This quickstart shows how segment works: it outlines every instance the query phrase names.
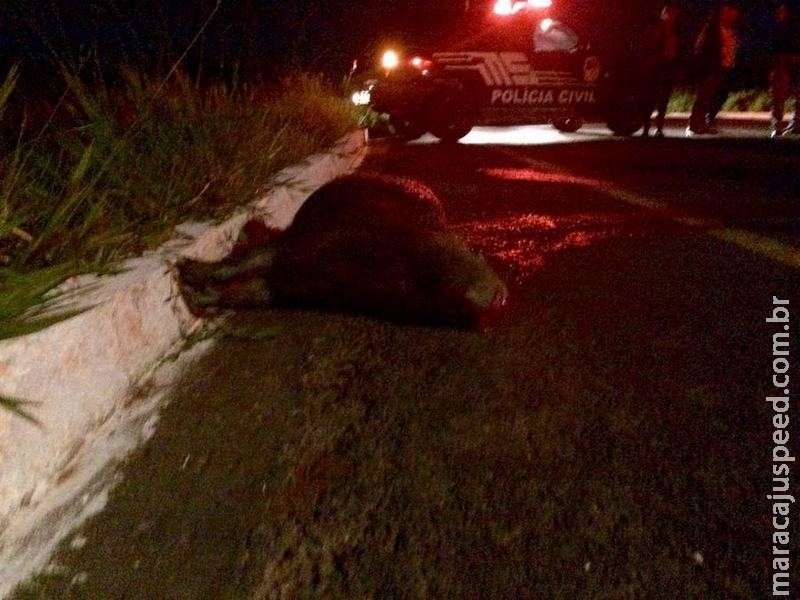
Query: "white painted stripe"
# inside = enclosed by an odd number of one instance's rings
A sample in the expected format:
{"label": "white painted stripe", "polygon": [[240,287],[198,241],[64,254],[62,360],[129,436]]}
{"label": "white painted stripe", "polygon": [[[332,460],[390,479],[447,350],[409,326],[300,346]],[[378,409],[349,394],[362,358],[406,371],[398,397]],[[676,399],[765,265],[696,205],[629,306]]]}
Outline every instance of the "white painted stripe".
{"label": "white painted stripe", "polygon": [[[707,229],[707,235],[719,240],[733,244],[777,263],[800,269],[800,249],[782,241],[746,230],[726,227],[719,221],[711,219],[701,219],[689,217],[673,217],[672,220],[686,226]],[[665,202],[626,190],[606,181],[581,176],[550,162],[532,159],[509,149],[498,149],[498,151],[515,160],[520,161],[534,168],[569,177],[583,185],[628,204],[657,212],[666,212],[672,207]]]}
{"label": "white painted stripe", "polygon": [[734,244],[779,263],[800,269],[800,249],[770,237],[764,236],[745,230],[728,228],[710,231],[709,235],[721,240]]}

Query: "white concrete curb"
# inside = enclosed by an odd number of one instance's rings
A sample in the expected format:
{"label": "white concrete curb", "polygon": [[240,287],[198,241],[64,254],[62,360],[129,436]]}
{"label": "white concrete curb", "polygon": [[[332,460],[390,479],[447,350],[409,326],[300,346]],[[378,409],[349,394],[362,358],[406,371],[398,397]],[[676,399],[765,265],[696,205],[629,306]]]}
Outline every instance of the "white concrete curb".
{"label": "white concrete curb", "polygon": [[[142,427],[152,430],[153,403],[145,388],[168,376],[154,370],[170,355],[179,352],[187,334],[201,323],[189,313],[177,291],[170,267],[179,254],[212,261],[227,255],[243,223],[252,218],[262,218],[271,227],[285,228],[310,193],[329,180],[357,168],[366,151],[366,133],[358,130],[342,139],[332,150],[280,171],[267,195],[216,227],[189,224],[178,228],[179,236],[152,253],[125,263],[123,273],[112,276],[79,276],[60,288],[73,307],[92,306],[87,311],[30,336],[0,341],[0,395],[35,402],[30,411],[42,424],[41,428],[0,409],[0,598],[25,576],[19,573],[43,567],[41,552],[31,557],[25,543],[44,536],[53,547],[52,532],[44,534],[43,522],[60,512],[85,513],[87,504],[95,503],[88,492],[111,461],[128,452],[109,440],[117,430],[138,429],[141,442]],[[98,460],[97,442],[104,442],[107,456]],[[81,508],[64,509],[82,495]]]}

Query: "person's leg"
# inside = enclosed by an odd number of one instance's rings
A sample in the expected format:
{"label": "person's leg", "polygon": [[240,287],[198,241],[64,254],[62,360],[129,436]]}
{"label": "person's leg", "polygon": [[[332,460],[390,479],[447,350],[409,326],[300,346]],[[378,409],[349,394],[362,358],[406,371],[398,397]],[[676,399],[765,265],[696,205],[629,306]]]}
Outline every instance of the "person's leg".
{"label": "person's leg", "polygon": [[777,59],[773,65],[770,75],[771,91],[772,113],[772,136],[780,135],[783,129],[784,107],[787,99],[789,88],[789,71],[788,66],[785,61]]}
{"label": "person's leg", "polygon": [[663,130],[668,104],[672,94],[675,78],[673,66],[667,66],[664,70],[660,79],[659,83],[656,107],[657,114],[656,117],[656,131],[657,135],[663,135]]}
{"label": "person's leg", "polygon": [[708,129],[708,124],[707,119],[712,107],[720,82],[720,75],[717,73],[710,73],[701,80],[697,91],[697,95],[692,110],[690,120],[689,127],[692,132],[705,133]]}
{"label": "person's leg", "polygon": [[651,71],[643,72],[639,82],[638,97],[638,102],[641,112],[640,116],[643,128],[642,133],[643,137],[648,137],[651,125],[651,117],[656,105],[657,98],[656,95],[655,83],[657,79],[657,72]]}
{"label": "person's leg", "polygon": [[728,97],[730,90],[730,82],[731,76],[730,72],[726,71],[719,74],[717,81],[716,88],[712,97],[707,116],[706,121],[709,126],[713,125],[716,118]]}
{"label": "person's leg", "polygon": [[787,131],[793,134],[800,134],[800,67],[800,58],[796,57],[787,70],[787,97],[791,96],[794,102],[793,111],[793,115],[787,127]]}
{"label": "person's leg", "polygon": [[643,126],[642,135],[644,137],[649,137],[652,114],[654,110],[656,102],[652,95],[643,97],[642,103],[642,122]]}
{"label": "person's leg", "polygon": [[698,84],[695,100],[692,107],[689,124],[689,129],[693,131],[698,131],[704,128],[705,115],[708,110],[708,103],[709,77],[705,76]]}

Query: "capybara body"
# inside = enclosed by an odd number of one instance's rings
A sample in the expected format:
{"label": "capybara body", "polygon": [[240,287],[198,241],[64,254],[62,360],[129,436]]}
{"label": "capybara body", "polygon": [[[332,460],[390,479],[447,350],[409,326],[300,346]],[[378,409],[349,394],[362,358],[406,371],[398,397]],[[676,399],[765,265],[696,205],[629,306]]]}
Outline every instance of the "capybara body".
{"label": "capybara body", "polygon": [[411,180],[364,174],[341,177],[321,187],[306,200],[287,229],[277,233],[255,220],[246,224],[230,256],[216,264],[184,260],[177,264],[182,288],[189,305],[198,309],[213,307],[301,307],[362,314],[391,320],[472,328],[481,326],[487,317],[506,304],[507,288],[482,258],[471,253],[462,240],[448,230],[440,202],[428,187]]}

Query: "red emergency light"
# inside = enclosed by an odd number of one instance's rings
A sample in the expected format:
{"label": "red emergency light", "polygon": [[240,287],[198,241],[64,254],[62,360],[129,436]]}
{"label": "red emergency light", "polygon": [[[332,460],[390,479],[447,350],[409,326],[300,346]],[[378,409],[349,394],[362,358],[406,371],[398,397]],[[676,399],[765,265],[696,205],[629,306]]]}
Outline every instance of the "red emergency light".
{"label": "red emergency light", "polygon": [[497,0],[493,10],[496,15],[505,16],[516,14],[521,11],[531,9],[545,9],[550,8],[552,4],[552,0]]}

